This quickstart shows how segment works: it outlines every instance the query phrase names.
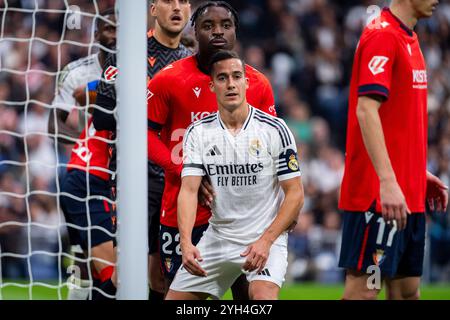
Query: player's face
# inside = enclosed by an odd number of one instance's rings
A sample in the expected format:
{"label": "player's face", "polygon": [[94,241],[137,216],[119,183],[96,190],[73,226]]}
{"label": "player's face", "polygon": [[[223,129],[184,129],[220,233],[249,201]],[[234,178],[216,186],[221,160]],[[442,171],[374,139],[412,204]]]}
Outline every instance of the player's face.
{"label": "player's face", "polygon": [[156,0],[151,6],[151,15],[156,18],[157,23],[163,30],[169,34],[176,35],[180,34],[183,30],[187,23],[191,13],[191,8],[189,0]]}
{"label": "player's face", "polygon": [[97,39],[100,44],[105,47],[111,49],[115,47],[116,43],[116,25],[115,27],[116,20],[114,16],[113,15],[109,15],[104,17],[106,19],[112,22],[113,24],[108,23],[103,21],[103,20],[99,22],[99,27],[97,33]]}
{"label": "player's face", "polygon": [[414,10],[418,18],[422,18],[431,17],[439,2],[438,0],[411,0],[411,3]]}
{"label": "player's face", "polygon": [[198,19],[196,23],[196,37],[201,52],[202,51],[207,50],[211,52],[215,52],[219,50],[229,50],[233,49],[236,39],[236,30],[232,14],[226,8],[213,6],[206,9],[206,10]]}
{"label": "player's face", "polygon": [[216,94],[219,107],[223,107],[230,111],[231,111],[245,104],[246,98],[246,91],[248,87],[248,81],[245,76],[245,68],[240,59],[231,59],[223,60],[214,64],[214,70],[210,84],[210,90]]}

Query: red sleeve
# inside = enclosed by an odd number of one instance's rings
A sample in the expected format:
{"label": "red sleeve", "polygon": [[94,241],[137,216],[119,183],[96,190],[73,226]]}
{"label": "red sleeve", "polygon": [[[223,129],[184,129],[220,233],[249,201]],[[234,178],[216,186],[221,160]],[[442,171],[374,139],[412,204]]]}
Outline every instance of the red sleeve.
{"label": "red sleeve", "polygon": [[165,146],[158,136],[158,132],[149,128],[148,133],[148,149],[147,147],[148,153],[148,159],[149,159],[164,169],[166,173],[169,172],[176,174],[181,177],[182,164],[177,165],[172,162],[170,150]]}
{"label": "red sleeve", "polygon": [[263,90],[261,94],[261,104],[259,109],[267,113],[276,117],[277,115],[275,107],[275,103],[272,86],[271,85],[269,80],[262,74],[260,74],[260,79],[264,84]]}
{"label": "red sleeve", "polygon": [[165,83],[165,76],[157,76],[148,82],[147,97],[147,113],[149,126],[151,126],[151,129],[160,130],[162,125],[166,123],[167,118],[170,111],[169,104],[170,106],[170,99],[167,90],[169,88]]}
{"label": "red sleeve", "polygon": [[391,85],[392,73],[392,67],[394,63],[396,52],[396,36],[388,32],[379,32],[369,39],[361,46],[360,51],[358,83],[358,95],[361,96],[374,94],[379,95],[386,99],[388,98]]}

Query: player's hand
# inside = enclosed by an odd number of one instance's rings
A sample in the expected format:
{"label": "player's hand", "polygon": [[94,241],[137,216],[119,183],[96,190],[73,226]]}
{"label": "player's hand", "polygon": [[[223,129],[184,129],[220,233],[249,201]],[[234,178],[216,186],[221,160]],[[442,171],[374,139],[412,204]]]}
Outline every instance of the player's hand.
{"label": "player's hand", "polygon": [[256,270],[261,273],[268,259],[271,245],[271,242],[264,239],[260,239],[249,246],[245,251],[241,253],[241,257],[247,257],[247,258],[243,266],[243,270],[250,272]]}
{"label": "player's hand", "polygon": [[86,98],[87,94],[86,89],[87,91],[87,87],[86,86],[83,86],[79,87],[74,90],[72,95],[80,106],[84,106],[87,104],[87,100]]}
{"label": "player's hand", "polygon": [[428,202],[430,210],[436,210],[439,212],[446,212],[448,203],[448,187],[437,177],[427,171],[427,183],[426,198]]}
{"label": "player's hand", "polygon": [[204,261],[203,260],[199,250],[191,243],[192,244],[184,245],[181,247],[182,255],[182,263],[184,267],[191,274],[197,276],[206,277],[207,275],[206,271],[202,268],[198,262]]}
{"label": "player's hand", "polygon": [[207,207],[211,207],[212,202],[215,195],[215,193],[209,177],[209,176],[204,175],[206,176],[203,176],[198,195],[200,204]]}
{"label": "player's hand", "polygon": [[407,221],[407,214],[411,213],[407,205],[406,200],[400,187],[398,183],[394,178],[390,180],[385,180],[380,182],[380,195],[382,211],[382,215],[385,221],[389,223],[396,221],[398,231],[405,229]]}

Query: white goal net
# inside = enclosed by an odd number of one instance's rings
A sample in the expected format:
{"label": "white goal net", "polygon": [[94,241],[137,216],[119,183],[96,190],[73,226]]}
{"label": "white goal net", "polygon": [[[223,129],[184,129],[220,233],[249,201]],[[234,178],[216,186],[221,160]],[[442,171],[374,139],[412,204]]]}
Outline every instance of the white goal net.
{"label": "white goal net", "polygon": [[[91,127],[84,125],[91,117],[87,110],[95,82],[87,71],[101,67],[100,62],[95,60],[99,51],[114,52],[114,48],[110,49],[99,44],[96,34],[97,20],[105,20],[100,13],[115,6],[115,0],[0,0],[0,299],[67,299],[68,285],[67,278],[77,271],[73,264],[75,260],[88,263],[88,278],[92,280],[89,264],[93,258],[89,248],[92,240],[89,231],[87,235],[88,250],[85,257],[75,256],[69,242],[68,227],[85,231],[92,228],[89,213],[89,201],[100,198],[90,194],[90,185],[86,183],[87,197],[66,193],[66,197],[84,204],[87,223],[85,228],[65,220],[61,207],[62,183],[75,146],[75,152],[88,163],[86,168],[90,168],[90,151],[84,147],[89,139],[97,139],[111,145],[117,140],[107,137],[92,137]],[[58,96],[68,95],[67,101],[74,100],[66,109],[65,128],[60,127],[57,118],[53,118],[54,134],[49,131],[49,115],[65,103],[54,99]],[[79,87],[80,79],[72,80],[78,85],[73,92],[61,92],[61,82],[66,81],[65,77],[78,66],[82,66],[78,79],[85,75],[85,83]],[[84,136],[74,137],[66,134],[67,130],[74,132],[84,131]],[[114,201],[104,197],[106,210],[111,210]],[[107,169],[97,168],[107,174],[116,174]],[[116,234],[102,230],[114,238]],[[61,143],[66,139],[70,143]]]}

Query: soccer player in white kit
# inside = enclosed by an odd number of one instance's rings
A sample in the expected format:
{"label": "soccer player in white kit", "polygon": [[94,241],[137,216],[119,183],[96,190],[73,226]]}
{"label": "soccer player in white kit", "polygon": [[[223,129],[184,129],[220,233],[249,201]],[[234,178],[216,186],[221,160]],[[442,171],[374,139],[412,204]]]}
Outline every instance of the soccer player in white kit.
{"label": "soccer player in white kit", "polygon": [[[285,277],[287,266],[287,230],[296,220],[302,206],[304,197],[295,141],[292,134],[283,120],[269,115],[250,106],[246,100],[247,81],[243,62],[234,52],[220,51],[213,56],[211,62],[211,79],[210,88],[217,96],[219,111],[191,125],[184,135],[182,185],[178,200],[178,222],[183,263],[177,273],[166,298],[188,300],[212,298],[220,299],[237,277],[244,273],[250,283],[249,295],[252,300],[276,300]],[[196,247],[190,241],[196,213],[198,191],[204,174],[210,177],[216,195],[212,207],[212,214],[209,227]]]}

